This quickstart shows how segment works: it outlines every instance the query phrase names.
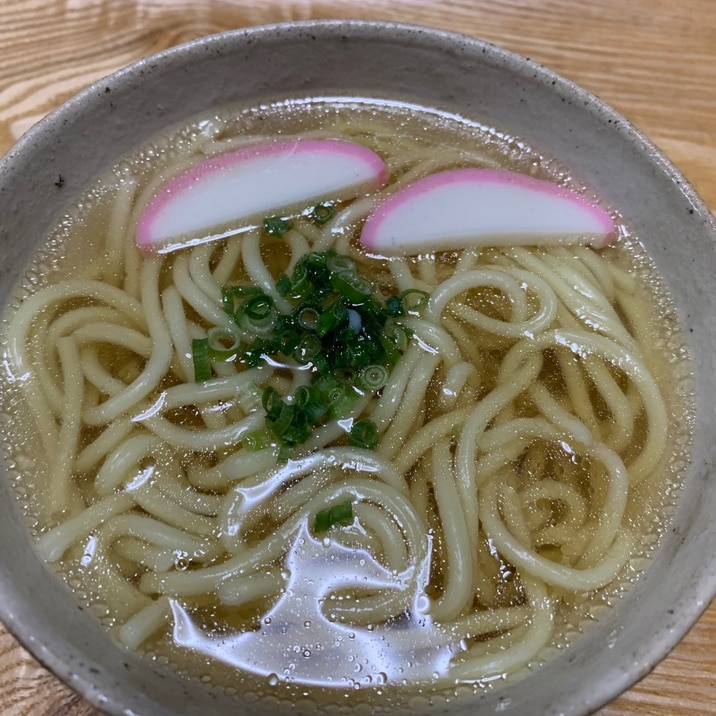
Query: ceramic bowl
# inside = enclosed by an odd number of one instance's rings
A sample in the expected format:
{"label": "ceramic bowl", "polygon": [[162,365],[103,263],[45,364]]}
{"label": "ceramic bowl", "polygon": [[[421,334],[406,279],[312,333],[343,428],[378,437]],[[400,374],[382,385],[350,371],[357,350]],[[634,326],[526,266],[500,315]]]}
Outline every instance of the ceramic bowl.
{"label": "ceramic bowl", "polygon": [[[692,461],[676,513],[654,559],[633,590],[606,617],[557,658],[519,682],[472,699],[432,708],[434,713],[585,714],[607,702],[647,673],[680,639],[716,593],[716,486],[715,461],[716,377],[712,362],[716,349],[716,230],[706,207],[663,155],[623,118],[588,93],[536,63],[474,39],[427,28],[383,23],[327,21],[250,28],[202,39],[142,60],[85,90],[31,129],[0,162],[0,290],[5,301],[22,269],[52,222],[95,175],[161,129],[216,106],[298,95],[353,95],[404,99],[474,117],[527,140],[564,163],[628,217],[657,264],[673,294],[692,356],[696,391],[696,414]],[[1,475],[0,492],[0,618],[40,661],[91,702],[118,716],[165,716],[271,712],[265,704],[244,704],[172,674],[114,646],[99,625],[38,559],[6,478]]]}

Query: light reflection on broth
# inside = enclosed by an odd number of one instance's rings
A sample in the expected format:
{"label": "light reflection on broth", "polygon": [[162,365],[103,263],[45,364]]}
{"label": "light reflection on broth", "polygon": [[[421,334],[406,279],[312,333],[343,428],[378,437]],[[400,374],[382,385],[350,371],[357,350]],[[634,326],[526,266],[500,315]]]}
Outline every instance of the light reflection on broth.
{"label": "light reflection on broth", "polygon": [[282,665],[281,678],[298,683],[328,687],[352,688],[356,685],[381,685],[400,682],[405,679],[415,683],[432,681],[448,672],[450,659],[462,649],[457,638],[438,628],[417,601],[409,606],[406,616],[393,625],[356,625],[337,623],[330,618],[331,601],[337,591],[390,589],[397,590],[406,589],[405,580],[389,572],[366,551],[346,548],[334,541],[325,546],[303,526],[294,539],[287,553],[284,568],[288,575],[283,592],[274,606],[263,617],[260,629],[226,637],[211,636],[197,627],[191,615],[178,602],[172,603],[173,637],[176,644],[216,658],[226,663],[262,676],[280,678],[276,673],[277,665]]}
{"label": "light reflection on broth", "polygon": [[[643,568],[672,506],[688,452],[691,407],[689,365],[668,297],[639,243],[622,226],[617,247],[597,252],[585,247],[483,249],[387,260],[363,254],[355,237],[373,199],[345,203],[323,228],[300,218],[282,240],[254,231],[159,257],[142,257],[135,248],[133,228],[143,205],[162,183],[201,158],[276,136],[342,137],[368,146],[384,158],[395,186],[440,169],[461,166],[505,167],[583,190],[566,170],[513,137],[445,115],[386,103],[337,101],[284,103],[202,119],[147,146],[109,172],[59,224],[27,273],[6,321],[4,413],[20,411],[4,444],[19,498],[37,535],[39,551],[120,642],[195,678],[257,696],[308,694],[319,702],[382,696],[386,709],[417,693],[452,692],[460,684],[484,690],[538,666],[620,596]],[[246,447],[265,422],[260,398],[268,386],[285,399],[311,380],[311,370],[275,355],[255,366],[216,361],[206,386],[193,382],[191,341],[228,319],[221,309],[221,286],[253,284],[291,269],[302,254],[330,249],[349,256],[383,299],[411,287],[432,295],[450,282],[462,282],[454,299],[396,319],[409,337],[383,387],[353,398],[343,414],[319,426],[283,463],[276,443]],[[376,424],[380,439],[374,450],[346,445],[346,432],[365,417]],[[351,502],[350,516],[319,535],[313,523],[319,511]]]}

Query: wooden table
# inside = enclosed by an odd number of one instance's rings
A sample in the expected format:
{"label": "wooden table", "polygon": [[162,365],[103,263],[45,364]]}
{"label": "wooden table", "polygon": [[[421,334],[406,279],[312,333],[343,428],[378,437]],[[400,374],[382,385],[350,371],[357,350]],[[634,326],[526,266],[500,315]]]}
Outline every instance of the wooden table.
{"label": "wooden table", "polygon": [[[534,58],[602,97],[652,138],[685,174],[713,210],[716,206],[716,0],[370,0],[3,0],[0,4],[0,153],[6,151],[20,134],[44,114],[89,83],[138,58],[180,42],[227,29],[282,20],[317,18],[364,18],[413,22],[468,33]],[[630,691],[599,712],[600,716],[716,714],[716,601],[670,656]],[[0,626],[0,712],[5,716],[96,716],[100,714],[41,667]]]}

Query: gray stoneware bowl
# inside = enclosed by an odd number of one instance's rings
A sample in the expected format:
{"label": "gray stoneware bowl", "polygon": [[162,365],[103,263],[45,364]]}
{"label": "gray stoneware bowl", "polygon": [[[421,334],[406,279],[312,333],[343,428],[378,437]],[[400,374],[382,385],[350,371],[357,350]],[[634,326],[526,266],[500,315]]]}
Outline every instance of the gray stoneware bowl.
{"label": "gray stoneware bowl", "polygon": [[[583,638],[553,661],[520,682],[462,704],[445,706],[448,713],[586,714],[616,696],[648,672],[676,644],[716,593],[716,470],[716,373],[713,369],[716,339],[716,231],[707,208],[668,161],[628,122],[586,92],[535,63],[476,40],[426,28],[364,22],[308,22],[247,29],[199,40],[141,61],[88,88],[27,133],[0,163],[0,288],[4,301],[33,250],[54,219],[91,179],[153,133],[214,106],[301,94],[346,94],[402,98],[472,116],[526,139],[567,164],[627,216],[646,244],[673,293],[694,362],[697,403],[692,464],[674,520],[649,568],[630,594]],[[177,677],[114,647],[100,627],[34,554],[29,536],[4,475],[0,480],[0,616],[14,634],[45,665],[92,702],[112,714],[154,716],[268,712],[265,706],[237,707],[234,700]]]}

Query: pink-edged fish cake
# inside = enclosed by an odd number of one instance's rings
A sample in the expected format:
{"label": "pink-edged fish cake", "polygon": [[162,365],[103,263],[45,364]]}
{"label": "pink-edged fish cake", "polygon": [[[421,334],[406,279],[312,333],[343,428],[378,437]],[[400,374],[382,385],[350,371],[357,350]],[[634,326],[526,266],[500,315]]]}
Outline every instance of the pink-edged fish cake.
{"label": "pink-edged fish cake", "polygon": [[365,222],[361,235],[361,244],[371,252],[383,255],[412,255],[434,251],[463,249],[473,246],[538,245],[582,243],[600,248],[608,244],[616,235],[615,221],[607,211],[580,194],[551,182],[506,170],[465,168],[437,172],[411,183],[390,196],[377,207]]}
{"label": "pink-edged fish cake", "polygon": [[166,183],[150,201],[139,219],[136,231],[136,243],[144,253],[165,252],[232,234],[258,224],[267,216],[300,213],[321,200],[348,200],[382,187],[388,179],[386,166],[378,154],[361,145],[343,140],[298,138],[254,145],[206,159]]}

